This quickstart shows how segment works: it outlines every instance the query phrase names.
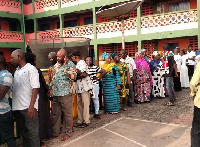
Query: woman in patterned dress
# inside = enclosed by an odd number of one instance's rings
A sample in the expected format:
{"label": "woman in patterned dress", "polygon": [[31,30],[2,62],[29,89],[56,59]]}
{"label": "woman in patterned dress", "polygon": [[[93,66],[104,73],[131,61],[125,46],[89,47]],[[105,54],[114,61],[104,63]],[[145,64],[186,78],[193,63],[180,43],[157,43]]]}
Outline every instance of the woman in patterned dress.
{"label": "woman in patterned dress", "polygon": [[136,73],[135,90],[135,101],[138,105],[139,104],[143,102],[149,102],[150,100],[151,89],[152,81],[152,76],[150,70],[150,68],[147,62],[143,57],[144,56],[140,53],[142,52],[137,52],[136,55],[136,69],[137,67]]}
{"label": "woman in patterned dress", "polygon": [[159,58],[161,58],[160,54],[156,51],[153,52],[153,57],[154,59],[150,61],[150,64],[149,64],[152,75],[153,80],[153,84],[152,95],[155,97],[165,97],[165,93],[164,80],[164,70],[162,70],[162,64],[163,64],[161,59]]}
{"label": "woman in patterned dress", "polygon": [[109,54],[107,53],[103,53],[102,55],[102,59],[105,61],[101,66],[102,69],[106,70],[106,75],[102,78],[103,90],[104,99],[105,111],[107,113],[118,113],[120,109],[120,98],[119,93],[121,82],[120,76],[116,65],[114,64],[116,63],[111,63],[111,58]]}
{"label": "woman in patterned dress", "polygon": [[126,111],[127,111],[127,104],[129,92],[129,87],[131,82],[130,81],[130,77],[129,68],[127,64],[123,62],[120,61],[120,58],[118,53],[114,53],[113,52],[112,57],[118,69],[120,76],[121,80],[121,84],[120,97],[123,98],[124,98],[124,105],[123,110]]}

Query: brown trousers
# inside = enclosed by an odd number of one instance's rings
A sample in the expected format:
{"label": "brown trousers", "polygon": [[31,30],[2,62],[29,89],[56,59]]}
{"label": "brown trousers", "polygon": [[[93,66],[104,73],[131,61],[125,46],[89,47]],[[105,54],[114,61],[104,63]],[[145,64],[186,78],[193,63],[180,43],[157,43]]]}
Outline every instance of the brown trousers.
{"label": "brown trousers", "polygon": [[53,101],[53,136],[58,136],[59,134],[61,122],[61,116],[63,111],[64,116],[64,120],[62,121],[66,122],[63,124],[63,130],[66,135],[71,136],[72,131],[73,119],[72,113],[73,101],[72,96],[73,95],[69,94],[65,96],[54,96]]}
{"label": "brown trousers", "polygon": [[88,91],[85,91],[85,92],[78,94],[77,95],[77,100],[78,116],[78,122],[76,123],[84,123],[88,124],[90,123],[89,116],[90,118],[89,110],[90,100],[90,96]]}

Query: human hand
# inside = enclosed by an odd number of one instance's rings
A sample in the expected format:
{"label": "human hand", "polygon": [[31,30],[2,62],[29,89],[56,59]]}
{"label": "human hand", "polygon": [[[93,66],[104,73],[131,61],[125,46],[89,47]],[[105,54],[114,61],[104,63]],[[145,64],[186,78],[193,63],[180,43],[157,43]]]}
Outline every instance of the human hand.
{"label": "human hand", "polygon": [[133,81],[136,81],[136,76],[134,76],[130,79]]}
{"label": "human hand", "polygon": [[48,90],[48,95],[49,97],[53,97],[53,90],[51,89]]}
{"label": "human hand", "polygon": [[179,77],[178,73],[175,73],[175,77]]}
{"label": "human hand", "polygon": [[68,62],[68,60],[67,56],[65,56],[64,60],[64,64],[65,66]]}
{"label": "human hand", "polygon": [[35,115],[34,108],[34,106],[29,106],[27,114],[30,119],[34,119]]}
{"label": "human hand", "polygon": [[127,83],[130,87],[131,84],[131,81],[129,80],[128,79]]}
{"label": "human hand", "polygon": [[117,85],[117,89],[120,90],[121,88],[121,86],[119,85]]}

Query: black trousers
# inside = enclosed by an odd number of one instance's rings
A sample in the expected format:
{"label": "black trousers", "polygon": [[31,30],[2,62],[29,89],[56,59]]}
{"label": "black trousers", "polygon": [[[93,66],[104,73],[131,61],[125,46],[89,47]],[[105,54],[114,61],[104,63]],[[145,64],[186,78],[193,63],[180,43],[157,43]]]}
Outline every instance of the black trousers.
{"label": "black trousers", "polygon": [[176,92],[181,91],[182,91],[180,79],[180,72],[178,72],[178,77],[174,77],[173,79],[174,83],[174,87],[175,91],[178,91]]}
{"label": "black trousers", "polygon": [[39,129],[38,113],[36,109],[35,110],[35,117],[32,119],[29,118],[27,113],[28,109],[24,109],[26,110],[21,110],[13,111],[14,116],[16,120],[17,125],[18,125],[19,130],[22,137],[22,139],[23,147],[40,147]]}
{"label": "black trousers", "polygon": [[190,82],[194,73],[194,65],[188,65],[188,72],[189,80]]}
{"label": "black trousers", "polygon": [[193,119],[191,131],[191,147],[200,147],[200,108],[199,108],[195,106],[194,105],[194,110]]}
{"label": "black trousers", "polygon": [[16,144],[14,136],[14,130],[13,125],[14,127],[13,122],[12,111],[10,111],[4,114],[0,114],[0,133],[2,137],[5,141],[7,143],[8,147],[16,147]]}

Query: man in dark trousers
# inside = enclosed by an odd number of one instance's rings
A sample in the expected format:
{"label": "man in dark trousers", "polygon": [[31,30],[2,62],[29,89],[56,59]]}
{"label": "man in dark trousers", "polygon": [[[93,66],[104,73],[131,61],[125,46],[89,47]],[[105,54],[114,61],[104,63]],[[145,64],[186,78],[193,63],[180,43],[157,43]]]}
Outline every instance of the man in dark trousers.
{"label": "man in dark trousers", "polygon": [[16,145],[16,144],[14,136],[13,121],[11,108],[9,104],[9,100],[8,100],[10,92],[11,92],[11,88],[13,83],[13,78],[11,74],[6,69],[6,64],[4,56],[0,55],[0,133],[2,136],[2,137],[6,142],[8,146],[9,147],[15,147]]}

